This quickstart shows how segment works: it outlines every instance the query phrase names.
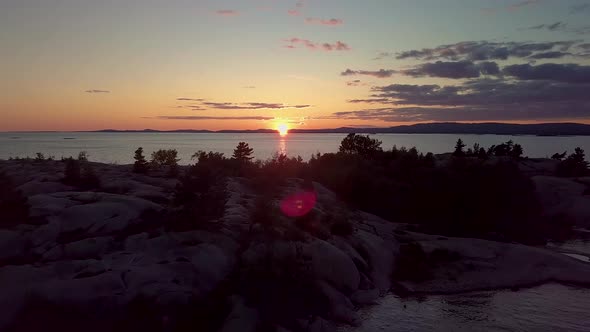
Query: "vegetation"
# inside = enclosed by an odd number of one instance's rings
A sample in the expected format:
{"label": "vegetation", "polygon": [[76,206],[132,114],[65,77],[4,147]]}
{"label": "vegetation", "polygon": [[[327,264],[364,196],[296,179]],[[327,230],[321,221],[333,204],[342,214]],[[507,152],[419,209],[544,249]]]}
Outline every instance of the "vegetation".
{"label": "vegetation", "polygon": [[232,158],[241,162],[247,162],[251,161],[254,157],[252,156],[253,152],[253,148],[250,148],[248,144],[244,142],[240,142],[234,150]]}
{"label": "vegetation", "polygon": [[[477,144],[466,152],[464,142],[458,142],[455,151],[474,158],[452,158],[448,162],[438,163],[433,154],[421,154],[414,148],[408,149],[395,147],[385,151],[381,148],[381,143],[368,137],[351,134],[344,139],[338,153],[316,154],[306,163],[302,159],[279,154],[264,162],[240,158],[227,158],[221,153],[199,151],[192,157],[198,161],[182,177],[175,196],[177,204],[188,207],[205,206],[207,218],[212,218],[222,211],[225,200],[223,195],[213,195],[211,189],[221,190],[228,176],[244,176],[251,180],[252,187],[263,198],[257,204],[260,214],[255,219],[262,223],[273,221],[262,212],[270,210],[268,204],[279,185],[289,178],[300,178],[319,182],[337,193],[341,198],[352,206],[375,214],[392,221],[417,224],[421,231],[449,235],[466,236],[533,243],[541,242],[555,231],[549,220],[544,220],[540,214],[541,208],[535,194],[533,184],[528,177],[520,172],[514,160],[522,155],[522,147],[510,141],[487,149],[491,155],[508,157],[486,162],[489,153]],[[348,235],[351,231],[347,224],[331,225],[333,234]],[[244,151],[246,146],[242,144],[235,149]]]}
{"label": "vegetation", "polygon": [[65,165],[63,182],[66,184],[77,187],[80,189],[87,190],[95,189],[100,187],[100,180],[96,174],[91,164],[85,158],[79,159],[81,158],[75,159],[71,157],[63,159]]}
{"label": "vegetation", "polygon": [[464,149],[466,146],[461,139],[458,139],[454,149],[453,156],[458,157],[474,157],[485,160],[492,156],[499,157],[509,157],[514,159],[518,159],[522,158],[524,152],[522,146],[518,144],[514,144],[512,140],[502,143],[498,145],[493,145],[489,147],[487,151],[477,143],[474,144],[473,148],[469,148],[466,152]]}
{"label": "vegetation", "polygon": [[590,174],[589,163],[585,159],[585,155],[584,150],[579,147],[575,149],[574,153],[570,154],[566,159],[562,161],[557,165],[556,172],[557,176],[570,177],[578,177],[585,176]]}
{"label": "vegetation", "polygon": [[165,150],[161,149],[160,150],[152,152],[151,159],[151,163],[154,167],[158,168],[167,167],[169,176],[175,177],[178,173],[178,161],[181,160],[177,158],[178,154],[177,150],[172,149]]}
{"label": "vegetation", "polygon": [[146,173],[149,169],[149,165],[145,158],[143,154],[143,149],[144,148],[140,147],[135,151],[134,160],[135,160],[133,168],[133,172],[138,173]]}
{"label": "vegetation", "polygon": [[17,190],[15,185],[7,175],[0,173],[0,226],[2,228],[15,226],[27,220],[29,215],[29,208],[26,197],[23,197],[21,193]]}
{"label": "vegetation", "polygon": [[382,142],[376,139],[372,139],[368,136],[358,135],[352,133],[347,135],[343,140],[339,149],[339,152],[347,154],[356,154],[368,156],[378,152],[382,151],[381,146]]}

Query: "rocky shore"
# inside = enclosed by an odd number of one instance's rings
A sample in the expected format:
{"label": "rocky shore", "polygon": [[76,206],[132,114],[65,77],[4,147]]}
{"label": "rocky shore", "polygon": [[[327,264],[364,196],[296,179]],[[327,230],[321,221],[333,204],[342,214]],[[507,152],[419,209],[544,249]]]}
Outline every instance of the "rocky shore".
{"label": "rocky shore", "polygon": [[[286,215],[274,215],[271,227],[251,219],[257,197],[247,178],[230,178],[225,182],[227,197],[222,217],[181,231],[167,227],[168,217],[177,180],[155,172],[148,175],[134,174],[130,165],[92,164],[101,184],[99,190],[81,191],[63,183],[63,163],[59,161],[0,161],[0,172],[11,178],[31,206],[28,222],[0,230],[0,329],[8,331],[34,330],[54,325],[69,330],[103,331],[112,330],[182,331],[197,327],[204,331],[333,331],[334,323],[359,324],[355,309],[373,302],[393,288],[410,293],[450,293],[493,288],[516,288],[552,281],[590,286],[590,265],[550,250],[516,244],[475,239],[446,237],[416,233],[405,225],[350,208],[319,183],[312,183],[318,199],[313,209],[315,217],[304,230]],[[572,216],[578,227],[590,227],[590,197],[587,192],[590,179],[564,179],[551,177],[533,169],[533,178],[547,214]],[[407,243],[418,243],[427,255],[437,252],[452,253],[452,258],[432,266],[432,278],[420,281],[396,280],[400,249]],[[284,197],[302,190],[304,181],[292,178],[272,198],[271,205],[278,206]],[[334,225],[343,222],[351,226],[350,232],[337,231]]]}

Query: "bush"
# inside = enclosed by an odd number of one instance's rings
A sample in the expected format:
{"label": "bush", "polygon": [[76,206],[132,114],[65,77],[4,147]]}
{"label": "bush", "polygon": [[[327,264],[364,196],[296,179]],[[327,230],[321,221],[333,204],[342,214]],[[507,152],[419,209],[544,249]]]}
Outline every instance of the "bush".
{"label": "bush", "polygon": [[372,155],[383,150],[381,147],[382,142],[376,139],[372,139],[368,136],[358,135],[352,133],[347,135],[347,137],[342,140],[339,150],[341,153],[365,155],[365,156]]}
{"label": "bush", "polygon": [[29,216],[29,206],[27,202],[27,198],[22,196],[20,192],[16,190],[16,186],[7,175],[0,173],[0,227],[10,227],[26,221]]}
{"label": "bush", "polygon": [[152,152],[151,159],[151,164],[158,168],[163,167],[168,167],[169,175],[173,177],[178,175],[178,161],[181,160],[177,158],[178,152],[174,149],[170,149],[166,150],[160,149],[160,150]]}
{"label": "bush", "polygon": [[64,158],[65,164],[64,177],[63,182],[66,184],[77,187],[81,189],[88,190],[98,188],[100,185],[100,181],[93,168],[90,163],[86,162],[81,163],[79,160],[70,157],[65,159]]}
{"label": "bush", "polygon": [[81,175],[81,171],[80,162],[71,157],[65,159],[65,164],[64,177],[63,182],[66,184],[76,186],[80,183]]}
{"label": "bush", "polygon": [[145,173],[149,170],[149,165],[145,158],[143,154],[143,149],[144,148],[140,147],[135,151],[134,160],[135,160],[133,168],[133,172],[138,173]]}
{"label": "bush", "polygon": [[557,176],[568,177],[578,177],[585,176],[590,174],[589,163],[585,159],[585,155],[584,150],[578,147],[576,148],[574,153],[569,155],[566,159],[562,161],[557,165],[556,172]]}

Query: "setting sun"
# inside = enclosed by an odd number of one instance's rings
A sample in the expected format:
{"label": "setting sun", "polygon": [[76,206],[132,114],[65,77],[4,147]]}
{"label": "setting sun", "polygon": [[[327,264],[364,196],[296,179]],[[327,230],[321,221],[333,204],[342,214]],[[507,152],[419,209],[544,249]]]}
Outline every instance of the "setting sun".
{"label": "setting sun", "polygon": [[289,128],[287,124],[285,123],[279,123],[277,126],[277,130],[281,136],[284,136],[288,134]]}

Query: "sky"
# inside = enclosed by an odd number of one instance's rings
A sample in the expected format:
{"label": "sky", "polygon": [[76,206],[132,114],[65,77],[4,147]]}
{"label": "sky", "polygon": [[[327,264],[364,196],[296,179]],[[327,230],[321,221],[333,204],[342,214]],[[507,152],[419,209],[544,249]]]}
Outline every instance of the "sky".
{"label": "sky", "polygon": [[427,122],[590,122],[590,0],[179,0],[0,0],[0,131],[132,129],[245,129],[274,128],[283,123],[292,128],[380,127]]}

